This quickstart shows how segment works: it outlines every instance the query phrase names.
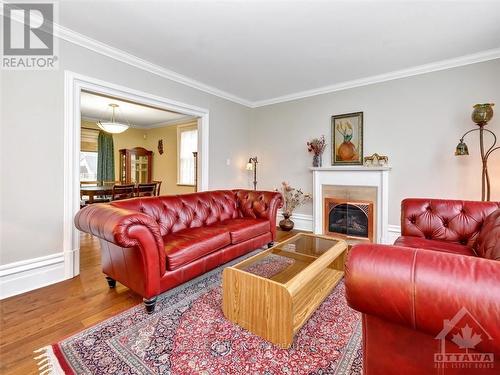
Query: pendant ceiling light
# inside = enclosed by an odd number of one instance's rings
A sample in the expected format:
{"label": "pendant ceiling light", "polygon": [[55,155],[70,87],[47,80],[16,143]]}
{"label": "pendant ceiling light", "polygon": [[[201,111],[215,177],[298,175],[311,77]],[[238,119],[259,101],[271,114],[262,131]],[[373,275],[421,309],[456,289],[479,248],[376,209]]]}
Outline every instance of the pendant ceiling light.
{"label": "pendant ceiling light", "polygon": [[98,121],[97,124],[99,128],[106,132],[116,134],[121,133],[127,130],[130,126],[129,124],[125,124],[121,123],[115,121],[115,110],[120,106],[116,104],[109,104],[112,110],[111,121],[107,122]]}

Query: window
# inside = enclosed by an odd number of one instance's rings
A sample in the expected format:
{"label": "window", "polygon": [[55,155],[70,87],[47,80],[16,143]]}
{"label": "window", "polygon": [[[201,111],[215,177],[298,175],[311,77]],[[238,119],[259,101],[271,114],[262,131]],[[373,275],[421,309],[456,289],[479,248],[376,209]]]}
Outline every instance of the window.
{"label": "window", "polygon": [[98,149],[98,140],[99,130],[88,128],[81,127],[81,132],[80,160],[80,181],[97,181],[97,171]]}
{"label": "window", "polygon": [[97,168],[98,152],[90,152],[80,151],[80,181],[97,181]]}
{"label": "window", "polygon": [[178,185],[190,185],[194,186],[195,182],[195,162],[193,152],[197,152],[198,138],[197,125],[187,125],[177,127],[178,151]]}

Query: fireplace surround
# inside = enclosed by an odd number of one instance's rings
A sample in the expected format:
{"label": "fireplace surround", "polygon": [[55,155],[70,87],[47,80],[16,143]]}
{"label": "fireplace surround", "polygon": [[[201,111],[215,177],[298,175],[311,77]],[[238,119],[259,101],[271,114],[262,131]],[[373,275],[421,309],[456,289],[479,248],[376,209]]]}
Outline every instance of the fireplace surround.
{"label": "fireplace surround", "polygon": [[[358,200],[367,200],[373,202],[373,242],[378,243],[389,243],[390,239],[388,231],[388,213],[389,181],[390,167],[341,166],[334,166],[330,167],[310,168],[313,175],[313,229],[315,234],[327,234],[325,230],[325,209],[324,198],[341,199],[349,201]],[[348,192],[338,195],[336,192],[340,188]],[[371,193],[362,197],[359,193],[363,193],[366,191]]]}

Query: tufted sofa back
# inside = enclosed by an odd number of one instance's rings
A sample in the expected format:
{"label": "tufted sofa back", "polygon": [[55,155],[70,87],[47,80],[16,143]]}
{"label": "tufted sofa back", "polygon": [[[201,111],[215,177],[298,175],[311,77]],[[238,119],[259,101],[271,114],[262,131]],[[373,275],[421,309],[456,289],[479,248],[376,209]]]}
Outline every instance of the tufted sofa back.
{"label": "tufted sofa back", "polygon": [[269,192],[261,192],[242,190],[221,190],[180,195],[153,197],[143,197],[109,203],[115,207],[141,212],[151,217],[159,224],[161,237],[185,229],[205,226],[231,219],[246,217],[269,219],[269,210],[272,200],[276,198],[277,193]]}
{"label": "tufted sofa back", "polygon": [[485,218],[500,207],[500,202],[483,202],[454,200],[410,198],[402,201],[401,208],[401,231],[403,236],[407,236],[420,237],[433,240],[438,240],[458,243],[472,247],[474,244],[483,225]]}
{"label": "tufted sofa back", "polygon": [[278,208],[281,207],[282,201],[281,194],[276,192],[243,190],[234,190],[240,213],[243,217],[247,217],[265,219],[275,219],[268,216],[272,211],[270,206],[274,203],[278,205]]}
{"label": "tufted sofa back", "polygon": [[483,258],[495,260],[500,261],[500,208],[499,208],[487,217],[485,221],[482,229],[478,236],[477,240],[475,244],[474,248],[478,256]]}

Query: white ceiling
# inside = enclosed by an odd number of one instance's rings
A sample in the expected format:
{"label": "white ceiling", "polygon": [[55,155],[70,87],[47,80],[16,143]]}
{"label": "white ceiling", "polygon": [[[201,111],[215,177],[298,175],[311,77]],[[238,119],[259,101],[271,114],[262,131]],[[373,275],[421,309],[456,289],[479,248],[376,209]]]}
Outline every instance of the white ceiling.
{"label": "white ceiling", "polygon": [[103,96],[86,92],[81,92],[81,114],[82,118],[97,120],[110,120],[112,111],[108,104],[115,104],[120,105],[115,112],[117,122],[129,122],[132,127],[139,128],[149,128],[185,120],[192,117],[177,113],[154,108]]}
{"label": "white ceiling", "polygon": [[500,47],[500,1],[281,1],[65,1],[60,4],[60,25],[212,87],[219,89],[250,102],[257,102],[301,92],[454,58]]}

